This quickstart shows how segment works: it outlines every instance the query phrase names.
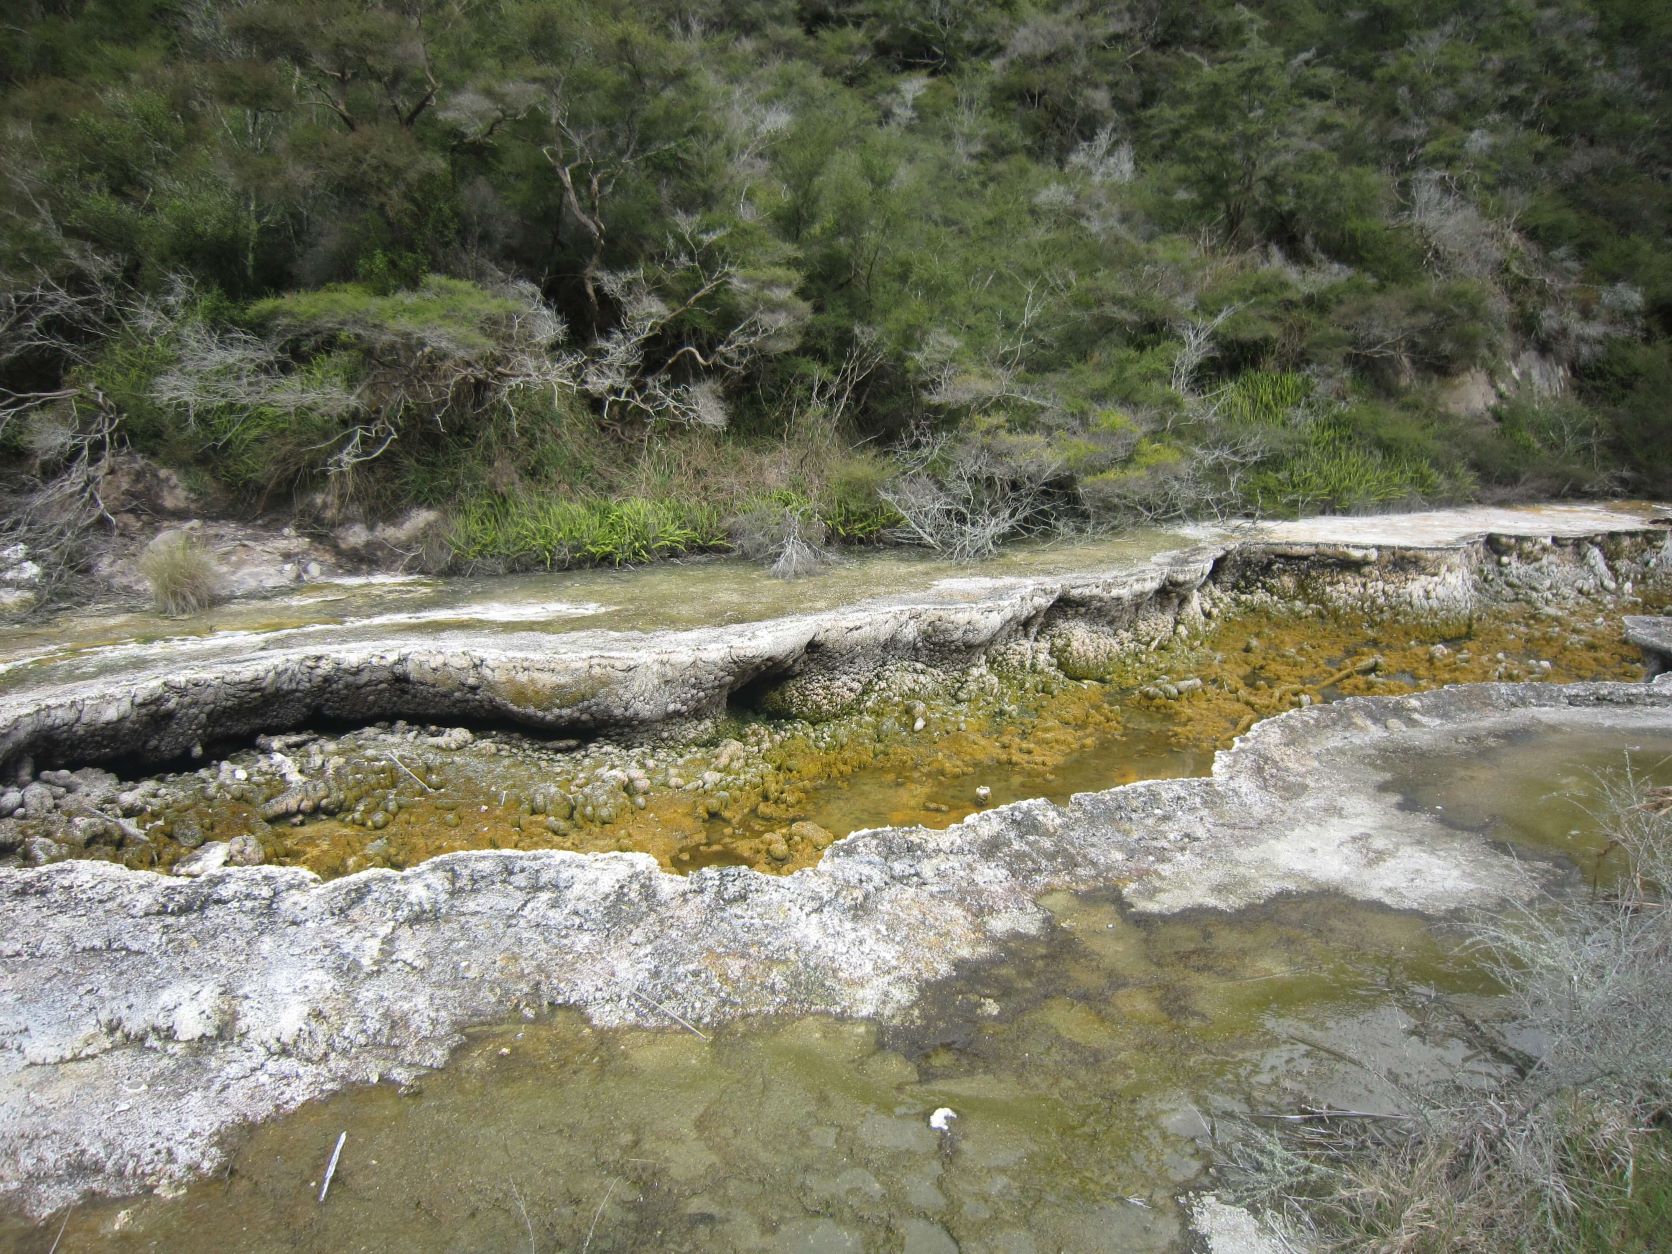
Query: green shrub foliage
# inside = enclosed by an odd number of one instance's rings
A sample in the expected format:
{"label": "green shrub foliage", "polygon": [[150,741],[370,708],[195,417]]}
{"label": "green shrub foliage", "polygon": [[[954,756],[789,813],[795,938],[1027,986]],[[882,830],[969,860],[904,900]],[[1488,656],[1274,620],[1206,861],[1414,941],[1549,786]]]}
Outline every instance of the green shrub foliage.
{"label": "green shrub foliage", "polygon": [[[833,542],[896,534],[901,479],[943,493],[912,458],[928,439],[1051,463],[1049,482],[1022,474],[1055,523],[1241,510],[1360,509],[1473,495],[1672,490],[1672,273],[1666,41],[1672,30],[1660,7],[1618,0],[1382,5],[1345,11],[1312,3],[807,3],[694,0],[251,1],[235,5],[89,0],[20,6],[0,51],[8,156],[0,190],[0,435],[13,442],[33,409],[120,413],[124,439],[239,500],[388,512],[419,502],[455,505],[461,561],[627,561],[716,547],[746,498],[790,490],[813,502]],[[695,465],[733,480],[697,485]]]}

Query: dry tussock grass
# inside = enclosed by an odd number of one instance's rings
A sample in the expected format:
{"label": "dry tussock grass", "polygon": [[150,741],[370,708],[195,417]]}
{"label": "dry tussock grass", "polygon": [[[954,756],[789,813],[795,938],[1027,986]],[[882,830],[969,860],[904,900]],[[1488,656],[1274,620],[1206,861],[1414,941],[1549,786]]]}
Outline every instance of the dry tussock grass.
{"label": "dry tussock grass", "polygon": [[222,594],[220,571],[212,559],[185,533],[166,534],[152,542],[138,559],[138,569],[149,583],[154,604],[160,613],[170,616],[183,616],[199,612],[219,602]]}
{"label": "dry tussock grass", "polygon": [[[1469,1024],[1479,1050],[1493,1058],[1499,1078],[1486,1085],[1409,1094],[1407,1120],[1316,1119],[1274,1129],[1246,1128],[1226,1148],[1226,1164],[1237,1192],[1312,1249],[1396,1252],[1649,1250],[1672,1229],[1672,885],[1672,814],[1666,789],[1650,789],[1628,764],[1621,775],[1600,778],[1593,810],[1608,838],[1592,893],[1536,903],[1475,922],[1470,941],[1505,991],[1509,1012],[1498,1025]],[[1513,1028],[1534,1029],[1537,1054],[1524,1054],[1508,1038]]]}

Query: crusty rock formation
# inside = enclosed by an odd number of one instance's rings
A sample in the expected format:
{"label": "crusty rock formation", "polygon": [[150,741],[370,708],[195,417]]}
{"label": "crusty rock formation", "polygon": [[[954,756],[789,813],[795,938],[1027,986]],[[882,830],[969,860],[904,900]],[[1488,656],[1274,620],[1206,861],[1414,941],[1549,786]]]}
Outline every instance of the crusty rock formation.
{"label": "crusty rock formation", "polygon": [[1652,679],[1672,671],[1672,617],[1628,616],[1624,621],[1626,638],[1643,652],[1648,678]]}
{"label": "crusty rock formation", "polygon": [[860,833],[833,846],[819,866],[781,878],[734,867],[668,876],[647,855],[496,851],[446,855],[404,872],[372,871],[325,883],[299,868],[227,867],[185,880],[78,860],[0,875],[0,1178],[8,1201],[41,1214],[88,1191],[129,1192],[213,1168],[223,1132],[341,1086],[440,1066],[466,1026],[555,1005],[581,1006],[600,1022],[701,1023],[772,1010],[902,1018],[925,983],[1048,923],[1035,900],[1047,890],[1124,883],[1135,909],[1234,908],[1286,891],[1329,890],[1427,912],[1522,895],[1530,886],[1521,864],[1474,834],[1449,830],[1378,789],[1385,754],[1455,753],[1473,737],[1529,729],[1672,731],[1672,691],[1661,685],[1467,685],[1399,699],[1361,699],[1296,711],[1262,724],[1218,760],[1213,778],[1145,782],[1076,798],[1066,808],[1035,800],[984,812],[940,833],[913,827]]}
{"label": "crusty rock formation", "polygon": [[[1036,901],[1046,891],[1122,883],[1135,909],[1235,908],[1285,891],[1324,890],[1430,912],[1527,893],[1527,872],[1482,839],[1408,812],[1379,788],[1382,754],[1455,752],[1472,736],[1536,729],[1672,729],[1672,688],[1662,685],[1495,684],[1302,709],[1258,725],[1202,779],[1153,781],[1077,797],[1066,807],[1033,800],[982,812],[942,832],[907,827],[861,833],[833,845],[818,866],[779,878],[732,867],[668,876],[647,855],[493,851],[445,855],[403,872],[368,871],[325,883],[303,869],[244,865],[229,844],[195,877],[165,877],[82,860],[0,874],[0,1197],[38,1215],[90,1192],[125,1192],[187,1177],[220,1163],[224,1133],[342,1086],[440,1066],[466,1026],[560,1005],[581,1006],[600,1022],[701,1023],[772,1010],[906,1018],[922,986],[1049,923]],[[961,582],[956,596],[893,599],[750,626],[651,635],[435,636],[224,655],[170,672],[156,664],[72,684],[34,682],[0,697],[0,753],[15,763],[172,757],[209,738],[272,732],[323,718],[508,719],[535,728],[607,728],[699,713],[750,683],[791,710],[841,702],[856,677],[886,658],[953,664],[1020,639],[1090,664],[1246,601],[1465,616],[1484,598],[1544,604],[1570,596],[1614,596],[1667,573],[1667,541],[1638,511],[1590,508],[1361,520],[1277,526],[1117,574]]]}
{"label": "crusty rock formation", "polygon": [[305,644],[221,652],[185,664],[147,656],[109,674],[72,683],[33,683],[0,696],[0,766],[29,758],[38,765],[173,760],[208,742],[252,737],[328,720],[366,723],[399,718],[448,724],[510,724],[547,732],[602,731],[710,714],[740,690],[752,689],[763,708],[812,719],[844,707],[884,662],[909,660],[954,667],[1018,639],[1044,642],[1068,674],[1190,628],[1228,604],[1349,607],[1366,614],[1412,612],[1465,619],[1485,598],[1547,604],[1570,595],[1620,592],[1644,580],[1672,578],[1666,528],[1650,525],[1646,511],[1592,507],[1544,507],[1273,524],[1121,571],[1050,577],[961,580],[953,593],[896,595],[828,611],[737,626],[656,633],[416,632],[353,644],[314,636]]}

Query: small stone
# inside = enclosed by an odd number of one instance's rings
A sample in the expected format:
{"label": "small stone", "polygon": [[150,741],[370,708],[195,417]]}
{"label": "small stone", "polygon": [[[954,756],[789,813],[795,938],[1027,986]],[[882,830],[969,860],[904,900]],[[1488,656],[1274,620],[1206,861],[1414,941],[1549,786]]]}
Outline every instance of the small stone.
{"label": "small stone", "polygon": [[265,862],[265,852],[259,841],[254,835],[245,833],[235,837],[229,842],[226,861],[229,865],[246,867],[260,865]]}
{"label": "small stone", "polygon": [[101,820],[93,819],[83,816],[72,818],[67,826],[61,826],[57,834],[59,841],[69,848],[84,848],[93,841],[98,832],[98,828],[104,826]]}
{"label": "small stone", "polygon": [[220,869],[227,865],[231,851],[229,842],[215,841],[204,845],[198,850],[175,864],[173,868],[173,875],[185,877],[198,877]]}
{"label": "small stone", "polygon": [[36,835],[28,838],[23,842],[22,857],[27,865],[41,865],[60,860],[68,856],[70,851],[65,845],[44,836]]}
{"label": "small stone", "polygon": [[992,789],[986,785],[980,785],[975,790],[975,796],[978,802],[985,803],[989,801],[992,795]]}
{"label": "small stone", "polygon": [[901,1254],[957,1254],[960,1247],[943,1227],[928,1220],[917,1218],[908,1218],[899,1223],[902,1236]]}
{"label": "small stone", "polygon": [[788,834],[791,839],[805,842],[820,850],[827,848],[836,838],[832,832],[820,825],[809,820],[801,820],[792,824],[788,830]]}
{"label": "small stone", "polygon": [[780,836],[770,840],[765,848],[769,857],[778,862],[784,862],[788,860],[791,852],[785,840]]}
{"label": "small stone", "polygon": [[44,818],[56,809],[56,801],[49,785],[36,782],[28,784],[21,791],[21,803],[27,817],[31,819]]}
{"label": "small stone", "polygon": [[184,815],[175,819],[170,830],[170,837],[178,844],[189,849],[194,849],[204,844],[205,837],[197,821],[188,815]]}

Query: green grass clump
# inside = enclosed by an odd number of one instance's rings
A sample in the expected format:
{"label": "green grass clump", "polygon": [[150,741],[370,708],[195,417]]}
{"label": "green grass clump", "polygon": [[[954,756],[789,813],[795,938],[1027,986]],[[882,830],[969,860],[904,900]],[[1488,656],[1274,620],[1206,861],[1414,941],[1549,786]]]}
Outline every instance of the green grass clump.
{"label": "green grass clump", "polygon": [[1352,511],[1428,499],[1439,492],[1443,479],[1431,464],[1413,459],[1396,458],[1349,444],[1307,444],[1294,454],[1256,476],[1253,489],[1263,508],[1282,507],[1304,512],[1318,510]]}
{"label": "green grass clump", "polygon": [[728,543],[719,508],[698,502],[630,498],[619,502],[596,499],[571,500],[523,494],[497,497],[467,508],[456,519],[451,543],[456,559],[465,564],[507,569],[557,569],[596,565],[637,565],[663,558],[722,549]]}
{"label": "green grass clump", "polygon": [[185,533],[164,534],[149,545],[138,560],[138,569],[148,582],[155,607],[160,613],[170,616],[183,616],[201,612],[222,600],[220,572],[211,558]]}
{"label": "green grass clump", "polygon": [[880,496],[894,469],[879,458],[850,454],[833,466],[813,508],[833,540],[844,543],[867,543],[879,540],[885,531],[901,522],[899,513]]}
{"label": "green grass clump", "polygon": [[1366,412],[1383,419],[1382,411],[1339,406],[1314,417],[1298,411],[1286,427],[1272,434],[1269,453],[1249,479],[1247,494],[1260,510],[1353,512],[1404,504],[1430,503],[1465,495],[1476,486],[1465,467],[1443,472],[1427,454],[1434,442],[1389,421],[1385,427],[1366,420]]}
{"label": "green grass clump", "polygon": [[1294,372],[1249,371],[1241,375],[1224,389],[1215,399],[1216,411],[1222,417],[1234,423],[1252,426],[1278,426],[1286,422],[1293,411],[1310,399],[1314,389],[1313,381],[1306,375]]}
{"label": "green grass clump", "polygon": [[415,288],[384,293],[365,283],[340,283],[316,289],[295,291],[252,303],[247,310],[250,320],[287,334],[323,338],[339,334],[398,336],[441,341],[461,353],[482,353],[491,350],[496,342],[490,330],[526,312],[517,302],[470,282],[430,273]]}

